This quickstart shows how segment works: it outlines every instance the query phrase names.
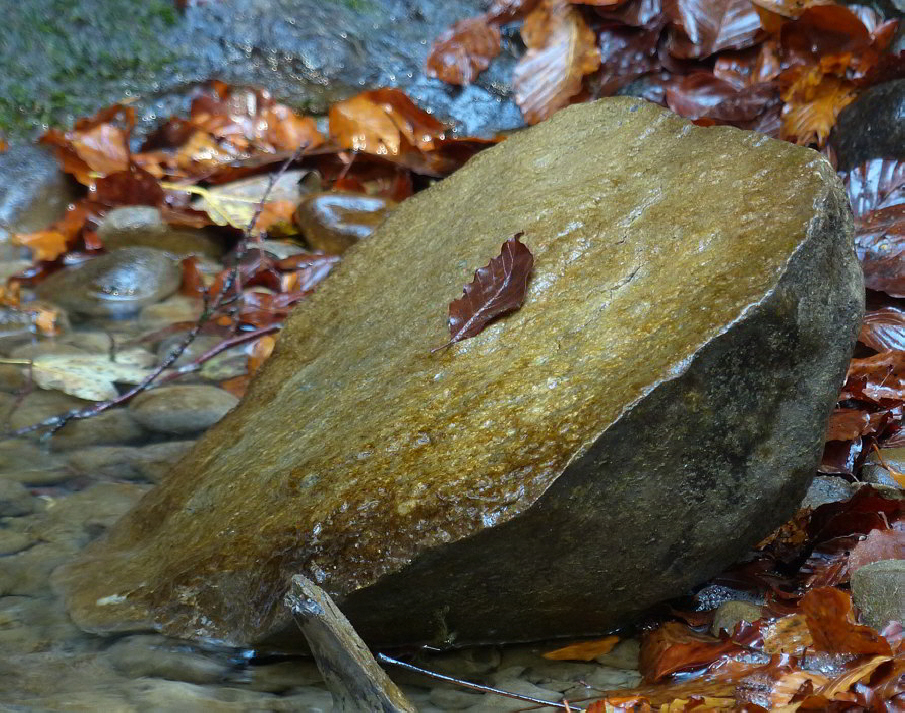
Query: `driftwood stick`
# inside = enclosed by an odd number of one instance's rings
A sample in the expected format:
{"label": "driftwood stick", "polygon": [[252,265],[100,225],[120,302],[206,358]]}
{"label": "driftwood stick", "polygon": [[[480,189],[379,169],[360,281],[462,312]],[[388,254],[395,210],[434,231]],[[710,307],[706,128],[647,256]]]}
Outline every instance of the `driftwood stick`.
{"label": "driftwood stick", "polygon": [[416,709],[380,667],[364,643],[327,593],[302,575],[294,575],[291,581],[290,590],[285,600],[297,624],[307,639],[318,666],[332,695],[336,713],[359,713],[366,711],[377,713],[416,713]]}

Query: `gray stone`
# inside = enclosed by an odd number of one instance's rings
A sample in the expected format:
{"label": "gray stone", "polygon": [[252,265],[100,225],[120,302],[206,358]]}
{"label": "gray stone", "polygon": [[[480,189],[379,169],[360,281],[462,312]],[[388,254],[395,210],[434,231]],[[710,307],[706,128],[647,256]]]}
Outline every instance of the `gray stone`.
{"label": "gray stone", "polygon": [[430,693],[429,701],[438,707],[445,710],[463,710],[482,702],[485,694],[469,692],[460,688],[446,687],[441,688],[434,688]]}
{"label": "gray stone", "polygon": [[[80,399],[55,391],[35,390],[25,396],[21,401],[9,414],[7,423],[10,429],[24,428],[42,422],[47,419],[63,414],[69,411],[83,408],[93,402]],[[0,452],[0,468],[2,468],[5,462],[2,452]],[[19,463],[20,467],[25,463]]]}
{"label": "gray stone", "polygon": [[896,488],[900,487],[897,482],[890,474],[888,469],[883,464],[901,473],[905,471],[905,448],[893,448],[881,450],[882,462],[874,450],[869,453],[859,474],[859,478],[864,482]]}
{"label": "gray stone", "polygon": [[86,419],[73,420],[54,433],[50,440],[50,448],[54,451],[67,451],[94,446],[137,444],[147,439],[146,432],[127,409],[118,408],[103,412]]}
{"label": "gray stone", "polygon": [[191,385],[187,386],[168,386],[142,393],[130,402],[129,409],[135,420],[150,430],[170,434],[191,434],[207,429],[218,421],[238,403],[238,399],[230,393],[216,387],[203,385]]}
{"label": "gray stone", "polygon": [[[188,364],[222,342],[223,338],[211,335],[198,335],[188,346],[172,366],[179,367]],[[157,354],[157,361],[158,365],[163,363],[173,350],[182,344],[186,337],[186,332],[172,335],[166,338],[158,345]]]}
{"label": "gray stone", "polygon": [[[75,186],[61,170],[53,155],[43,147],[28,145],[17,145],[0,154],[0,243],[8,240],[9,232],[27,233],[44,229],[63,215],[69,202],[76,197]],[[3,102],[0,98],[0,108]]]}
{"label": "gray stone", "polygon": [[185,682],[153,679],[140,679],[132,684],[128,697],[137,710],[158,713],[240,713],[248,711],[273,711],[277,700],[269,694],[217,686],[204,686]]}
{"label": "gray stone", "polygon": [[267,665],[258,665],[250,667],[247,672],[249,679],[246,685],[253,690],[277,693],[283,693],[291,689],[312,684],[319,684],[323,682],[323,677],[313,660],[289,661]]}
{"label": "gray stone", "polygon": [[870,158],[886,158],[905,159],[905,79],[898,79],[886,83],[873,86],[861,93],[858,98],[840,112],[831,139],[836,151],[839,168],[847,171]]}
{"label": "gray stone", "polygon": [[857,486],[839,477],[818,475],[814,479],[800,505],[801,508],[815,508],[825,504],[847,500],[857,490]]}
{"label": "gray stone", "polygon": [[611,668],[616,668],[630,670],[636,670],[639,668],[640,650],[640,641],[636,639],[628,639],[619,642],[611,651],[605,654],[598,655],[595,659],[598,663]]}
{"label": "gray stone", "polygon": [[165,252],[147,247],[131,247],[114,251],[54,273],[37,287],[38,296],[63,307],[73,313],[91,316],[121,318],[137,313],[145,306],[158,302],[175,292],[181,281],[181,266]]}
{"label": "gray stone", "polygon": [[[475,156],[463,169],[400,205],[289,318],[273,355],[257,373],[242,403],[206,434],[169,477],[66,572],[70,610],[78,624],[96,632],[150,622],[169,635],[200,636],[278,649],[303,645],[280,601],[290,575],[304,571],[331,593],[364,640],[376,646],[430,641],[460,645],[599,633],[663,598],[676,595],[717,573],[790,516],[806,491],[822,451],[826,421],[851,357],[863,309],[863,279],[853,251],[849,202],[831,165],[815,152],[729,127],[699,128],[652,104],[620,98],[573,106]],[[524,306],[470,339],[433,354],[448,338],[448,304],[507,238],[520,231],[536,259]]]}
{"label": "gray stone", "polygon": [[854,603],[860,610],[862,622],[879,630],[883,629],[891,620],[905,624],[905,560],[882,560],[862,566],[854,572],[851,579],[852,592]]}
{"label": "gray stone", "polygon": [[29,383],[26,370],[19,366],[7,364],[0,364],[0,391],[11,393],[21,392]]}
{"label": "gray stone", "polygon": [[34,511],[34,504],[32,496],[26,488],[19,483],[7,480],[0,480],[0,517],[19,516],[29,514]]}
{"label": "gray stone", "polygon": [[751,623],[763,618],[764,614],[762,607],[756,605],[750,602],[742,600],[732,600],[722,603],[715,612],[710,631],[713,635],[718,637],[722,631],[732,634],[737,624],[743,621]]}
{"label": "gray stone", "polygon": [[10,357],[16,359],[33,359],[39,356],[46,355],[65,355],[86,354],[84,350],[71,344],[63,343],[53,339],[35,341],[19,345],[12,349],[8,352]]}
{"label": "gray stone", "polygon": [[433,39],[458,20],[484,12],[485,0],[304,0],[232,0],[228,5],[218,2],[193,3],[182,13],[168,0],[148,0],[137,5],[130,0],[82,0],[78,5],[60,4],[53,0],[31,0],[7,5],[4,20],[4,56],[16,58],[0,77],[0,120],[14,136],[45,123],[71,123],[74,117],[89,115],[115,98],[128,96],[138,115],[137,136],[144,134],[161,118],[186,110],[193,84],[217,77],[232,84],[266,86],[278,97],[315,114],[325,114],[329,103],[369,87],[398,86],[439,117],[455,119],[464,133],[488,135],[523,124],[518,110],[509,98],[514,43],[469,87],[454,87],[426,77],[423,67]]}
{"label": "gray stone", "polygon": [[155,635],[134,635],[116,642],[107,649],[107,657],[115,670],[131,678],[154,677],[197,684],[212,683],[224,680],[230,669],[228,664],[202,654],[185,651],[183,644]]}
{"label": "gray stone", "polygon": [[68,465],[77,473],[97,478],[110,478],[130,480],[146,480],[157,482],[162,479],[176,461],[185,454],[192,445],[193,441],[175,441],[139,447],[103,446],[76,451],[68,455]]}
{"label": "gray stone", "polygon": [[[538,700],[559,703],[562,697],[556,692],[539,687],[524,680],[515,678],[499,681],[495,687],[505,691],[531,697]],[[481,700],[466,710],[476,713],[503,711],[521,711],[528,705],[525,701],[486,693]],[[540,713],[553,713],[559,709],[546,706],[539,706],[531,709]]]}
{"label": "gray stone", "polygon": [[[33,543],[34,539],[28,535],[23,533],[0,528],[0,556],[14,554],[25,549]],[[0,481],[0,489],[2,489],[2,481]]]}
{"label": "gray stone", "polygon": [[190,256],[205,256],[216,259],[222,256],[224,252],[223,245],[205,231],[170,227],[163,222],[158,209],[150,206],[125,206],[114,209],[104,216],[97,230],[98,235],[107,250],[117,250],[129,247],[145,247],[160,250],[175,258],[180,259]]}
{"label": "gray stone", "polygon": [[194,298],[181,295],[177,295],[169,298],[157,304],[150,305],[142,309],[139,317],[140,323],[148,327],[160,327],[182,321],[194,322],[201,314],[203,310],[203,301],[198,298]]}

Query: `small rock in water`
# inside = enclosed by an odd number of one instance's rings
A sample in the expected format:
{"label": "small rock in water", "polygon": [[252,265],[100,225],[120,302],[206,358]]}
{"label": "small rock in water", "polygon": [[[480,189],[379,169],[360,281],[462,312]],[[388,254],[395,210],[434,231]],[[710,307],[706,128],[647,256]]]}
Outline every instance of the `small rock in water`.
{"label": "small rock in water", "polygon": [[861,612],[861,618],[864,623],[881,631],[891,620],[905,624],[905,560],[882,560],[862,566],[853,573],[851,583],[854,602]]}
{"label": "small rock in water", "polygon": [[899,488],[897,481],[890,475],[889,467],[900,473],[905,472],[905,448],[882,449],[880,453],[881,459],[874,450],[868,455],[861,472],[860,477],[864,482]]}
{"label": "small rock in water", "polygon": [[754,622],[764,617],[764,608],[750,602],[742,600],[730,600],[720,605],[716,611],[710,630],[713,635],[719,637],[722,630],[732,634],[736,625],[741,622]]}
{"label": "small rock in water", "polygon": [[116,250],[129,247],[145,247],[160,250],[178,259],[194,255],[217,259],[223,255],[224,249],[222,245],[205,231],[171,227],[164,223],[157,208],[147,206],[125,206],[114,209],[105,215],[96,232],[107,250]]}
{"label": "small rock in water", "polygon": [[40,296],[74,313],[90,316],[121,318],[137,313],[143,307],[160,301],[175,292],[181,281],[181,266],[163,251],[144,247],[130,247],[108,253],[54,273],[38,287],[37,292]]}
{"label": "small rock in water", "polygon": [[857,486],[839,477],[818,475],[814,479],[800,505],[801,508],[815,508],[825,504],[847,500],[857,490]]}
{"label": "small rock in water", "polygon": [[192,653],[184,650],[184,645],[179,642],[169,641],[164,637],[152,635],[134,635],[115,642],[106,652],[113,667],[121,673],[131,678],[154,677],[199,684],[212,683],[223,680],[229,671],[229,666],[203,654]]}
{"label": "small rock in water", "polygon": [[377,197],[351,193],[331,192],[315,194],[304,199],[295,211],[294,220],[312,249],[334,254],[340,254],[357,242],[370,236],[395,206],[395,202]]}
{"label": "small rock in water", "polygon": [[74,183],[61,171],[58,163],[49,151],[41,147],[29,145],[17,145],[0,154],[0,243],[9,240],[9,232],[28,233],[43,229],[63,216],[70,201],[74,200],[77,194]]}
{"label": "small rock in water", "polygon": [[212,386],[200,385],[163,387],[140,394],[130,402],[129,409],[135,420],[150,430],[170,434],[190,434],[205,430],[217,422],[238,403],[238,399],[228,392]]}
{"label": "small rock in water", "polygon": [[[811,150],[728,127],[700,127],[637,99],[616,98],[573,106],[477,155],[461,170],[400,205],[289,318],[273,355],[256,375],[246,396],[140,504],[64,573],[73,620],[93,632],[146,624],[173,635],[284,649],[304,646],[280,598],[299,571],[329,591],[364,640],[374,645],[491,643],[603,632],[656,602],[708,580],[790,516],[806,491],[823,449],[825,426],[854,347],[863,311],[863,280],[853,249],[849,201],[830,163]],[[448,305],[507,239],[520,231],[536,260],[523,306],[471,338],[432,354],[448,338]],[[154,409],[159,429],[167,424],[164,409]]]}
{"label": "small rock in water", "polygon": [[34,509],[34,500],[28,490],[21,483],[0,479],[0,518],[7,517],[12,517],[30,514]]}
{"label": "small rock in water", "polygon": [[89,418],[71,421],[53,434],[50,441],[50,449],[56,451],[66,451],[93,446],[136,444],[146,439],[147,433],[126,408],[118,408],[102,412]]}
{"label": "small rock in water", "polygon": [[857,99],[843,109],[840,113],[832,137],[840,169],[849,170],[869,159],[876,158],[886,158],[905,159],[905,78],[892,81],[870,87],[859,95]]}

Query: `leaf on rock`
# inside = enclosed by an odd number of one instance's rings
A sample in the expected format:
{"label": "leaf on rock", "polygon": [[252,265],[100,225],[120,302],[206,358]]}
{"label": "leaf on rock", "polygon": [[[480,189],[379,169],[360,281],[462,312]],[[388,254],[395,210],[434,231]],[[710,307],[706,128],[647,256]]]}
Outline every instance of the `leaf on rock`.
{"label": "leaf on rock", "polygon": [[440,35],[435,42],[426,62],[427,75],[451,84],[464,85],[471,83],[490,63],[501,51],[501,35],[498,27],[486,14],[460,21]]}
{"label": "leaf on rock", "polygon": [[477,269],[472,282],[465,285],[463,296],[449,304],[449,327],[451,337],[449,343],[431,351],[437,351],[465,339],[476,336],[494,319],[520,308],[525,298],[528,280],[534,263],[533,254],[519,239],[524,233],[518,233],[503,244],[500,255],[494,258],[485,266]]}
{"label": "leaf on rock", "polygon": [[891,655],[891,649],[886,640],[872,628],[854,623],[854,616],[851,595],[833,587],[819,587],[810,591],[801,599],[800,608],[806,619],[814,641],[814,648],[820,651],[844,654],[872,654]]}
{"label": "leaf on rock", "polygon": [[566,646],[543,654],[544,658],[549,660],[572,661],[583,661],[588,662],[594,660],[597,656],[608,653],[612,650],[619,641],[619,636],[612,635],[602,639],[578,643]]}
{"label": "leaf on rock", "polygon": [[665,0],[664,10],[672,21],[668,45],[669,53],[680,59],[701,59],[721,50],[746,48],[754,44],[761,30],[760,19],[750,0]]}
{"label": "leaf on rock", "polygon": [[600,64],[600,57],[595,34],[587,24],[578,10],[563,0],[544,0],[525,20],[521,33],[528,50],[514,69],[513,82],[516,103],[520,108],[527,123],[536,124],[570,103],[571,99],[581,91],[583,76],[597,70]]}
{"label": "leaf on rock", "polygon": [[874,562],[885,560],[905,560],[905,530],[895,529],[884,530],[876,529],[870,532],[867,537],[856,545],[849,556],[848,569],[849,575],[866,565]]}
{"label": "leaf on rock", "polygon": [[37,356],[32,362],[32,375],[40,389],[55,390],[83,399],[95,401],[104,401],[116,398],[119,394],[113,383],[139,384],[149,373],[147,361],[117,355],[118,361],[111,361],[107,355],[55,354]]}
{"label": "leaf on rock", "polygon": [[828,0],[751,0],[754,4],[771,12],[787,17],[796,17],[803,13],[809,7],[821,4],[826,4]]}

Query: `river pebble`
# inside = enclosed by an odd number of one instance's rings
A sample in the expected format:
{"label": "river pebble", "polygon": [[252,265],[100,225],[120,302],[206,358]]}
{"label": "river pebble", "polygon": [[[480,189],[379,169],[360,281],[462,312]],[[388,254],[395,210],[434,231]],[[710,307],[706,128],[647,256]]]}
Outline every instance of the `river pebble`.
{"label": "river pebble", "polygon": [[163,387],[136,396],[129,405],[129,409],[136,421],[152,431],[171,434],[192,434],[206,429],[218,421],[238,403],[238,399],[230,393],[216,387],[201,385]]}

